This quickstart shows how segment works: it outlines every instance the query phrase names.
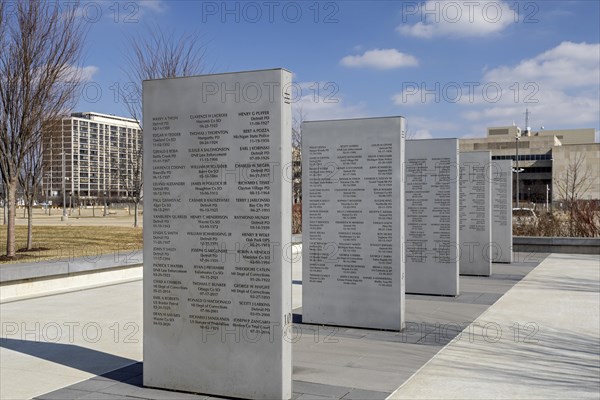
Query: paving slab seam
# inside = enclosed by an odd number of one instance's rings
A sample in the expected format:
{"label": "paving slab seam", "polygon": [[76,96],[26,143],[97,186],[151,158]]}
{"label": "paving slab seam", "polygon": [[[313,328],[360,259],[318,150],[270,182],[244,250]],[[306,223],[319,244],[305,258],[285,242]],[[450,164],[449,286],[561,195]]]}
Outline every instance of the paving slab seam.
{"label": "paving slab seam", "polygon": [[536,267],[526,275],[524,276],[515,284],[507,291],[501,296],[478,316],[467,326],[461,331],[461,333],[453,338],[446,344],[441,348],[427,361],[419,368],[407,379],[396,389],[386,398],[386,400],[391,398],[395,393],[399,391],[413,379],[417,375],[434,360],[449,346],[456,341],[461,339],[462,335],[465,331],[469,330],[472,323],[488,314],[494,305],[498,302],[519,285],[534,271],[546,261],[547,257],[540,261]]}
{"label": "paving slab seam", "polygon": [[[550,269],[550,276],[553,277],[552,273],[552,269],[557,260],[560,259],[560,255],[552,254],[540,262],[538,266],[535,268],[520,281],[508,290],[497,302],[510,298],[510,296],[506,296],[510,293],[511,296],[520,295],[522,291],[532,290],[531,286],[535,286],[540,280],[540,276],[548,272],[545,270]],[[457,336],[433,357],[392,393],[388,398],[398,398],[402,397],[402,393],[407,394],[405,389],[405,387],[415,386],[412,388],[413,394],[415,390],[419,388],[419,382],[416,386],[412,385],[417,376],[422,379],[420,385],[422,386],[424,382],[427,382],[427,376],[432,372],[422,372],[425,367],[429,368],[432,363],[436,363],[441,359],[443,360],[450,350],[446,348],[451,344],[456,344],[457,347],[461,345],[456,343],[454,340],[461,336]],[[548,395],[553,392],[548,392],[540,397],[540,393],[536,394],[528,392],[524,397],[523,393],[515,392],[507,396],[505,391],[504,396],[500,395],[499,397],[497,392],[493,397],[497,398],[539,398],[548,398],[555,397],[557,394]],[[474,320],[474,322],[481,321],[492,320],[499,317],[497,314],[503,309],[501,305],[499,309],[491,306]],[[584,394],[582,398],[595,398],[600,399],[600,375],[598,375],[598,360],[596,357],[594,374],[596,375],[594,386],[595,393],[592,397],[588,397],[590,393]],[[583,395],[579,392],[579,394],[568,392],[571,394],[562,397],[564,392],[558,391],[558,398],[578,398]],[[598,276],[595,277],[595,285],[593,289],[598,295]],[[596,356],[600,354],[598,350],[600,347],[596,346],[594,352]],[[464,375],[462,377],[463,381],[461,385],[466,383]],[[460,375],[454,383],[456,386],[456,382],[460,381]],[[592,260],[597,263],[598,261],[597,257]],[[491,397],[491,392],[485,392],[485,389],[483,393],[487,393]],[[465,332],[468,327],[466,327],[461,334]],[[435,392],[426,392],[430,395]],[[481,382],[481,377],[480,375],[478,382]],[[511,307],[508,303],[505,307]],[[567,290],[578,290],[570,288]],[[512,365],[510,361],[509,364],[504,365]],[[581,389],[584,391],[588,389]],[[514,288],[515,291],[511,292]],[[581,256],[587,256],[586,254]],[[597,264],[595,268],[597,270]],[[527,343],[525,340],[523,343]],[[433,367],[431,369],[436,370]],[[482,392],[479,393],[481,396]],[[410,389],[408,393],[410,394]],[[518,295],[515,293],[518,292]]]}
{"label": "paving slab seam", "polygon": [[[324,387],[322,392],[313,392],[313,389],[307,393],[300,390],[294,392],[294,398],[298,398],[302,399],[311,397],[311,394],[320,398],[325,398],[333,394],[326,391],[336,388],[345,390],[339,393],[338,400],[343,395],[344,400],[356,398],[356,399],[375,398],[379,399],[388,398],[390,393],[398,388],[393,383],[402,383],[402,385],[412,379],[412,376],[420,372],[424,366],[429,365],[428,361],[437,353],[449,344],[446,340],[438,341],[435,335],[426,336],[429,329],[434,330],[437,322],[441,321],[445,323],[449,321],[472,321],[482,316],[485,310],[492,306],[487,302],[495,299],[494,304],[501,298],[496,298],[494,291],[499,290],[504,291],[506,287],[511,287],[516,283],[512,281],[504,283],[500,281],[496,284],[490,281],[487,283],[481,279],[477,278],[472,280],[467,280],[469,284],[473,288],[468,289],[471,296],[463,302],[457,301],[439,299],[432,299],[432,301],[417,301],[413,304],[414,308],[412,312],[418,314],[422,311],[426,316],[422,319],[409,319],[418,325],[423,331],[408,333],[408,340],[404,337],[384,332],[349,328],[345,328],[341,331],[333,330],[325,330],[325,326],[316,326],[308,324],[300,324],[300,326],[308,328],[312,326],[317,329],[320,335],[334,333],[340,336],[340,339],[348,339],[350,340],[341,344],[347,346],[351,345],[354,340],[360,340],[362,344],[359,349],[366,354],[375,350],[380,349],[384,351],[390,347],[385,347],[385,343],[391,343],[400,341],[403,344],[413,344],[413,339],[418,339],[421,344],[435,343],[435,353],[428,351],[419,351],[419,349],[408,346],[406,350],[408,355],[407,359],[411,367],[396,373],[397,376],[386,378],[377,378],[374,382],[381,381],[381,385],[362,385],[360,380],[366,377],[358,373],[352,372],[359,381],[355,381],[352,379],[324,380],[320,378],[312,379],[310,369],[311,365],[304,365],[301,359],[300,364],[303,370],[294,381],[303,381],[307,383],[318,384],[329,384],[329,389]],[[348,354],[343,348],[331,352],[329,356],[333,358],[331,362],[320,366],[323,370],[332,374],[332,377],[337,378],[344,372],[344,368],[349,368],[355,365],[354,361],[361,365],[362,357],[357,358],[361,353],[353,354]],[[56,298],[61,295],[76,292],[81,293],[87,290],[94,291],[94,296],[104,296],[103,292],[103,288],[117,288],[128,283],[120,281],[119,282],[103,284],[93,288],[79,288],[76,290],[66,290],[65,293],[55,293],[51,295],[38,297],[45,297],[52,296]],[[508,273],[514,269],[519,270],[521,266],[526,267],[523,271],[526,275],[514,275],[520,279],[527,275],[532,269],[533,265],[514,265],[512,269],[507,270]],[[308,350],[308,354],[318,352],[318,348],[313,349],[308,347],[311,343],[313,333],[307,332],[307,346],[301,347],[301,349]],[[59,389],[85,390],[83,386],[79,387],[73,382],[73,388],[70,384],[64,385],[60,381]],[[367,357],[365,358],[369,363],[376,362],[384,362],[387,368],[390,361],[386,358],[371,358]],[[57,392],[52,394],[52,390],[48,390],[45,394],[35,394],[41,398],[57,396],[52,398],[61,398]],[[489,299],[481,302],[484,304],[471,304],[477,299],[482,299],[482,293],[489,295]],[[348,364],[343,356],[351,356],[356,358],[351,365]],[[113,375],[113,381],[127,384],[126,379],[117,378]],[[17,308],[26,303],[26,299],[22,299],[22,303],[15,302]],[[302,307],[296,306],[293,312],[300,314]],[[136,355],[125,356],[133,360],[141,360]],[[139,285],[142,279],[134,279],[131,284]],[[86,378],[91,380],[105,379],[100,376]],[[121,366],[110,368],[110,371],[117,371],[123,367]],[[411,301],[420,300],[430,300],[415,296]],[[86,381],[85,377],[78,377],[77,382]],[[469,309],[463,313],[459,312],[462,307],[466,307]],[[100,321],[107,326],[111,321]],[[101,390],[96,396],[105,396]],[[137,392],[135,396],[143,396],[142,392]],[[149,394],[148,395],[155,399],[156,393]],[[124,394],[114,394],[111,399]],[[54,318],[67,318],[68,321],[70,317],[63,316]],[[301,321],[294,319],[294,325]],[[130,293],[131,289],[127,289],[124,293]],[[135,365],[134,361],[126,365]],[[372,397],[364,397],[368,394],[372,395]],[[437,305],[437,301],[444,301]],[[84,316],[81,316],[82,320],[86,320]],[[451,332],[454,336],[455,329]],[[19,310],[11,310],[16,313]],[[40,358],[44,359],[43,353]],[[125,355],[119,353],[120,357]],[[448,339],[454,342],[449,336]],[[45,359],[51,362],[52,359]],[[42,303],[47,300],[41,300]],[[54,301],[47,301],[51,303]]]}

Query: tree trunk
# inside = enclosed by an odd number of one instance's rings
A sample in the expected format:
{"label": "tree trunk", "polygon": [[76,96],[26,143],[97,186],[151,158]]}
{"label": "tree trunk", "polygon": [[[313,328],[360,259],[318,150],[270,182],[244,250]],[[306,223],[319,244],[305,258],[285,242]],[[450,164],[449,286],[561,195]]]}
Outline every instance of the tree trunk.
{"label": "tree trunk", "polygon": [[28,217],[27,226],[27,250],[32,250],[33,246],[32,220],[33,218],[33,197],[28,203],[26,209],[27,207],[27,219]]}
{"label": "tree trunk", "polygon": [[134,205],[134,227],[138,227],[138,202],[135,202]]}
{"label": "tree trunk", "polygon": [[6,254],[7,257],[15,257],[16,253],[15,227],[16,211],[16,199],[17,179],[16,177],[6,184],[7,196],[8,217],[7,226],[7,231]]}

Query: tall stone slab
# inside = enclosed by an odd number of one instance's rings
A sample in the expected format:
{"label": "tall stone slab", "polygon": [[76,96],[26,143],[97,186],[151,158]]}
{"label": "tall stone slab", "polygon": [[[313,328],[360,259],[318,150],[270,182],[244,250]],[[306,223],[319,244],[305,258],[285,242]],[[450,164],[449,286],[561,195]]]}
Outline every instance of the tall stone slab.
{"label": "tall stone slab", "polygon": [[492,160],[490,173],[492,181],[492,243],[491,254],[492,262],[503,263],[512,263],[513,259],[512,246],[513,241],[512,224],[512,160]]}
{"label": "tall stone slab", "polygon": [[405,228],[406,292],[411,293],[455,296],[459,294],[459,253],[458,248],[459,226],[458,220],[459,204],[459,139],[406,140],[406,161],[404,169],[405,185]]}
{"label": "tall stone slab", "polygon": [[291,322],[291,264],[282,254],[282,250],[291,240],[291,183],[282,173],[291,163],[291,106],[286,88],[290,87],[291,75],[287,70],[267,70],[147,81],[143,82],[144,156],[144,367],[143,382],[145,386],[233,397],[258,399],[291,398],[291,343],[286,332]]}
{"label": "tall stone slab", "polygon": [[492,212],[492,198],[490,173],[491,167],[491,151],[479,151],[475,152],[460,152],[460,194],[459,231],[461,253],[460,254],[460,275],[490,276],[492,272],[491,254],[492,244],[491,218]]}
{"label": "tall stone slab", "polygon": [[302,127],[303,181],[303,258],[302,292],[303,298],[302,322],[381,329],[400,330],[404,327],[404,264],[402,255],[404,196],[401,168],[404,158],[405,119],[401,117],[305,122]]}

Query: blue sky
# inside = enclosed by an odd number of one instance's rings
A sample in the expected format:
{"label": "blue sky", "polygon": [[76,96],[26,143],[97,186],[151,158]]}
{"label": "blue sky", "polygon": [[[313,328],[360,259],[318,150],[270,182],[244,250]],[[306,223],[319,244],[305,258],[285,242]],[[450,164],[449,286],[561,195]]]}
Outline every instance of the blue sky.
{"label": "blue sky", "polygon": [[293,72],[295,81],[302,90],[296,93],[295,109],[301,109],[307,120],[372,116],[402,115],[407,118],[411,135],[418,137],[484,137],[488,126],[524,125],[525,109],[529,107],[531,129],[592,128],[600,131],[600,1],[595,1],[337,1],[252,1],[248,2],[198,1],[106,1],[82,2],[83,14],[91,24],[84,66],[88,80],[77,110],[127,115],[126,109],[115,95],[116,86],[123,87],[127,80],[122,70],[126,35],[144,31],[150,23],[178,33],[199,31],[206,43],[206,68],[215,73],[283,67]]}

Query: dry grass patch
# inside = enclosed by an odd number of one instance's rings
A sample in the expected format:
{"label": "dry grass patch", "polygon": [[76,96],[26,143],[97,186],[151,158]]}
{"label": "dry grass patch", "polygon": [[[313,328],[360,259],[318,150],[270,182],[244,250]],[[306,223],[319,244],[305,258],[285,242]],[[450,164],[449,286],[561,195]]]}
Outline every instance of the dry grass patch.
{"label": "dry grass patch", "polygon": [[30,251],[25,250],[27,230],[26,226],[16,226],[17,257],[10,259],[6,259],[6,227],[2,226],[0,233],[0,263],[35,262],[46,260],[69,259],[85,257],[93,261],[98,255],[113,253],[117,257],[123,257],[128,254],[143,247],[142,228],[103,226],[33,226],[34,249]]}

